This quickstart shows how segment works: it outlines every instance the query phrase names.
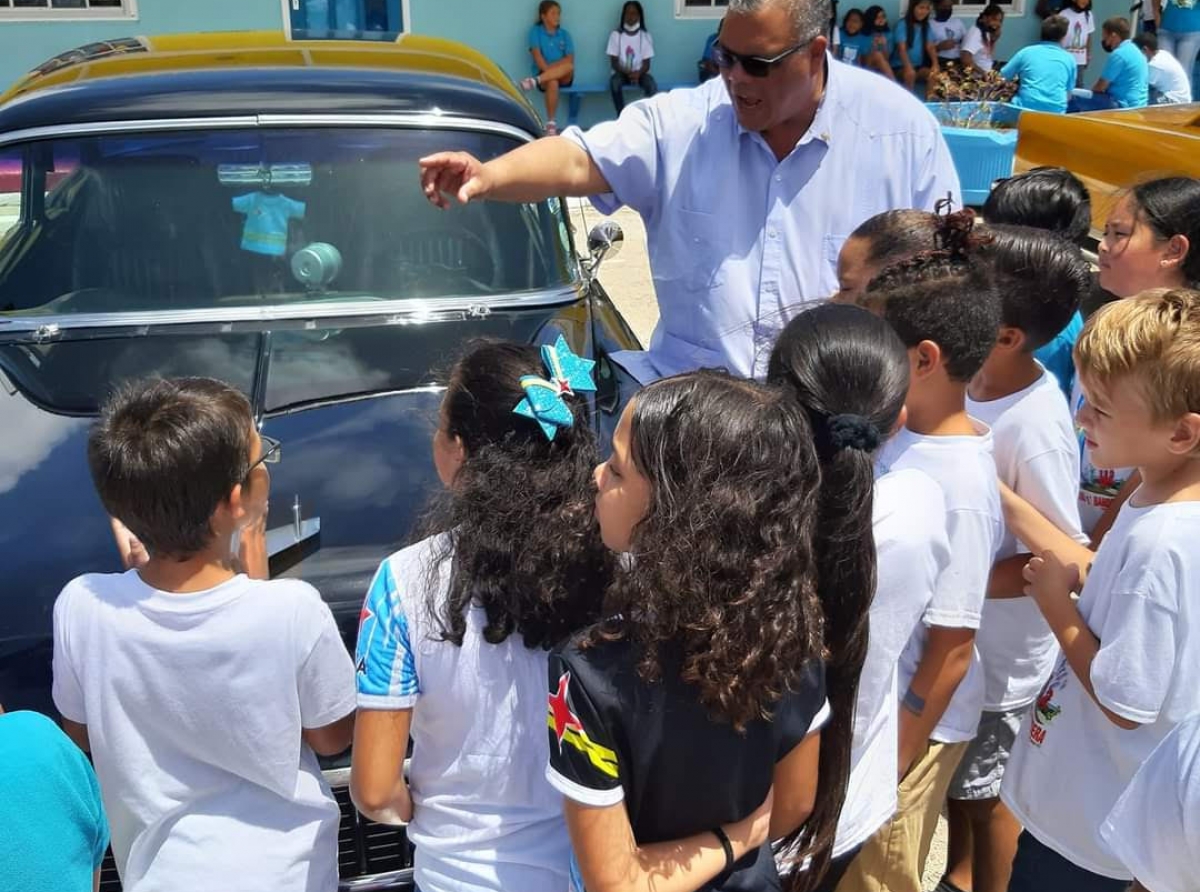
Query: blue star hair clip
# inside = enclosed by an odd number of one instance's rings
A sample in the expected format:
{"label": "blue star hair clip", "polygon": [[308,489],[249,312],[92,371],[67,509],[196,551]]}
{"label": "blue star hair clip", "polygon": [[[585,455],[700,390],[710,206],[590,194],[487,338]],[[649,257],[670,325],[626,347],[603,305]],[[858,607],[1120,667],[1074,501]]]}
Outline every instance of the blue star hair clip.
{"label": "blue star hair clip", "polygon": [[541,350],[542,359],[547,371],[548,378],[528,375],[519,379],[526,396],[512,410],[517,414],[525,416],[537,421],[548,440],[553,440],[559,428],[573,427],[574,417],[564,398],[577,392],[594,392],[596,387],[592,379],[594,361],[580,357],[572,352],[564,337],[560,333],[554,345],[542,345]]}

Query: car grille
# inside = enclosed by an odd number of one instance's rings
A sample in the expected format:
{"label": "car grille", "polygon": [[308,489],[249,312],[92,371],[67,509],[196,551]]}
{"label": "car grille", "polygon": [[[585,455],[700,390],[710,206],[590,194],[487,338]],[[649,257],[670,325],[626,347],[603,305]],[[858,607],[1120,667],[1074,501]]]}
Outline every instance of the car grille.
{"label": "car grille", "polygon": [[[339,876],[344,882],[371,875],[404,870],[402,878],[398,883],[388,884],[387,889],[411,890],[412,847],[408,842],[404,827],[378,824],[361,816],[351,803],[347,784],[349,771],[344,769],[325,772],[341,811],[338,839],[338,856]],[[106,856],[101,871],[100,892],[121,892],[121,886],[110,851]]]}

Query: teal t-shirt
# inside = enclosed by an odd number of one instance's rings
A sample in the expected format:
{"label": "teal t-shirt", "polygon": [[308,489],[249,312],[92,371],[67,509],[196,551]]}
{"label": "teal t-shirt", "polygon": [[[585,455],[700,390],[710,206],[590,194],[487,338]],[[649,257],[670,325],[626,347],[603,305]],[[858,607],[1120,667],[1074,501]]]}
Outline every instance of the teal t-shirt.
{"label": "teal t-shirt", "polygon": [[870,51],[872,43],[872,36],[861,32],[851,36],[842,34],[839,49],[839,58],[846,63],[861,65],[864,57]]}
{"label": "teal t-shirt", "polygon": [[[568,56],[573,56],[575,51],[572,38],[565,28],[559,27],[552,36],[543,24],[539,23],[532,26],[529,32],[528,45],[528,50],[539,49],[546,64],[552,64]],[[533,72],[535,76],[539,73],[536,64],[532,64]]]}
{"label": "teal t-shirt", "polygon": [[1075,376],[1075,368],[1073,358],[1073,348],[1084,326],[1083,314],[1077,311],[1068,324],[1055,338],[1034,352],[1034,356],[1056,379],[1069,403],[1071,399]]}
{"label": "teal t-shirt", "polygon": [[241,248],[249,252],[270,256],[283,256],[287,250],[289,223],[292,218],[303,219],[306,209],[306,204],[277,193],[256,192],[237,196],[232,200],[233,209],[246,217],[243,229]]}
{"label": "teal t-shirt", "polygon": [[1125,40],[1111,53],[1100,77],[1109,83],[1107,92],[1120,108],[1138,108],[1146,106],[1149,101],[1149,70],[1148,63],[1141,51],[1131,40]]}
{"label": "teal t-shirt", "polygon": [[0,851],[0,888],[18,890],[53,890],[57,892],[92,892],[94,873],[100,866],[109,843],[109,833],[97,779],[86,757],[52,720],[40,713],[21,711],[0,715],[0,828],[4,828]]}
{"label": "teal t-shirt", "polygon": [[[930,63],[926,49],[925,42],[932,39],[928,28],[923,29],[918,25],[917,33],[912,46],[908,49],[909,59],[914,68],[928,67]],[[901,68],[903,64],[899,52],[899,45],[907,43],[908,35],[908,21],[902,19],[896,26],[894,30],[894,45],[891,57],[892,68]]]}
{"label": "teal t-shirt", "polygon": [[1165,31],[1176,33],[1200,32],[1200,3],[1195,0],[1167,0],[1163,4],[1160,28]]}
{"label": "teal t-shirt", "polygon": [[1019,90],[1012,104],[1032,110],[1050,112],[1065,113],[1071,91],[1075,84],[1077,66],[1074,57],[1057,43],[1048,41],[1020,48],[1001,70],[1001,75],[1007,79],[1020,78]]}

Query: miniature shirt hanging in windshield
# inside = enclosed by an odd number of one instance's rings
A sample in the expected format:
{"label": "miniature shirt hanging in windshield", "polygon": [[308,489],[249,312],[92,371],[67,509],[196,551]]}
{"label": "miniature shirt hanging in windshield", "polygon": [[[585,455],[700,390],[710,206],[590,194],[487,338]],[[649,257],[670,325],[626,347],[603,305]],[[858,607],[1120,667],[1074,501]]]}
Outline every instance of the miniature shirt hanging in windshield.
{"label": "miniature shirt hanging in windshield", "polygon": [[270,256],[282,256],[286,253],[289,221],[293,218],[304,219],[306,204],[280,194],[259,191],[234,197],[232,203],[234,210],[246,216],[241,244],[242,250]]}

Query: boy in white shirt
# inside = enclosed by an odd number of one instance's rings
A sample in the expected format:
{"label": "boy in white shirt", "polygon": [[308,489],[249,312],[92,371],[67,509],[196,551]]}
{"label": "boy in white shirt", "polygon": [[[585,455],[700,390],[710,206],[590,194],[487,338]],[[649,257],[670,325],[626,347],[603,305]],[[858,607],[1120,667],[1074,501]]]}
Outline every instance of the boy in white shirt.
{"label": "boy in white shirt", "polygon": [[[996,467],[1001,481],[1031,503],[1059,529],[1086,545],[1080,524],[1077,496],[1080,458],[1071,413],[1055,378],[1035,359],[1034,352],[1051,340],[1071,319],[1090,286],[1090,271],[1078,248],[1046,230],[1015,226],[992,226],[992,241],[985,249],[1001,301],[1002,319],[998,341],[968,389],[967,412],[993,429]],[[1001,778],[1021,722],[1052,668],[1059,647],[1032,599],[1024,597],[1022,571],[1030,556],[1027,547],[1006,531],[992,574],[976,644],[984,668],[985,694],[979,732],[960,764],[949,791],[949,859],[940,892],[971,888],[972,892],[1005,892],[1020,829],[999,800]]]}
{"label": "boy in white shirt", "polygon": [[1101,828],[1102,838],[1136,878],[1135,892],[1184,892],[1195,889],[1200,872],[1200,713],[1174,728],[1140,768]]}
{"label": "boy in white shirt", "polygon": [[1001,796],[1023,826],[1008,892],[1123,892],[1133,875],[1100,835],[1103,822],[1139,767],[1173,727],[1200,710],[1200,637],[1190,629],[1197,616],[1200,571],[1200,310],[1200,292],[1181,290],[1147,292],[1106,306],[1088,321],[1076,347],[1076,361],[1087,402],[1076,417],[1098,462],[1139,468],[1143,482],[1121,511],[1094,558],[1077,602],[1071,593],[1078,588],[1082,568],[1064,562],[1051,551],[1030,561],[1025,571],[1027,587],[1064,651],[1021,731],[1006,772]]}
{"label": "boy in white shirt", "polygon": [[1002,524],[990,429],[968,416],[965,405],[967,384],[982,365],[995,342],[1000,320],[999,302],[982,262],[971,254],[973,213],[940,218],[938,239],[949,247],[894,265],[871,282],[859,302],[889,321],[908,349],[911,375],[905,425],[882,450],[878,464],[883,474],[913,468],[926,472],[944,491],[950,560],[938,579],[932,600],[900,658],[899,805],[896,815],[867,842],[838,887],[849,892],[921,892],[923,868],[952,775],[976,729],[982,708],[983,676],[974,645]]}
{"label": "boy in white shirt", "polygon": [[1152,104],[1173,104],[1188,103],[1192,101],[1192,92],[1187,73],[1181,63],[1169,52],[1159,49],[1157,34],[1144,32],[1135,37],[1133,41],[1147,59],[1149,71],[1150,100]]}
{"label": "boy in white shirt", "polygon": [[280,445],[257,434],[249,403],[239,391],[213,379],[185,378],[133,384],[110,400],[88,438],[88,460],[103,507],[130,530],[150,553],[144,566],[119,574],[86,574],[66,584],[54,607],[53,697],[68,735],[92,754],[110,823],[113,853],[126,892],[198,892],[269,889],[279,892],[333,892],[336,888],[339,809],[320,773],[316,754],[335,755],[350,744],[355,704],[354,667],[329,610],[313,587],[295,580],[259,581],[236,572],[231,543],[241,531],[265,518],[269,479],[265,464],[279,459]]}

